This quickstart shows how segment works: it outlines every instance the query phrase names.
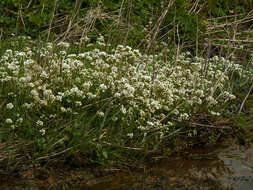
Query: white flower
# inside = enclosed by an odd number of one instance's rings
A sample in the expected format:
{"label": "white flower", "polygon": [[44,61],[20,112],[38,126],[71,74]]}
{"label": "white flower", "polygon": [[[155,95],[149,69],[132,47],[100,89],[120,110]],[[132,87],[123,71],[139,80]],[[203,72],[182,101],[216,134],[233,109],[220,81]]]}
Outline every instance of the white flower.
{"label": "white flower", "polygon": [[97,113],[99,117],[104,117],[104,112],[100,111]]}
{"label": "white flower", "polygon": [[120,110],[122,114],[126,114],[127,112],[126,108],[122,105]]}
{"label": "white flower", "polygon": [[116,116],[113,116],[112,119],[115,123],[118,119]]}
{"label": "white flower", "polygon": [[34,104],[32,103],[28,104],[30,103],[24,103],[23,106],[24,107],[28,109],[32,108]]}
{"label": "white flower", "polygon": [[90,38],[89,39],[86,35],[85,37],[83,37],[80,39],[81,43],[84,42],[89,42]]}
{"label": "white flower", "polygon": [[46,130],[45,129],[41,129],[39,130],[42,136],[44,136],[46,132]]}
{"label": "white flower", "polygon": [[188,113],[182,113],[184,114],[180,114],[179,119],[180,120],[185,120],[189,119],[189,117]]}
{"label": "white flower", "polygon": [[7,118],[5,122],[8,124],[12,124],[13,123],[12,119],[8,118]]}
{"label": "white flower", "polygon": [[145,112],[142,110],[140,110],[140,115],[143,119],[145,116]]}
{"label": "white flower", "polygon": [[61,112],[67,112],[67,110],[63,107],[59,108],[61,109]]}
{"label": "white flower", "polygon": [[75,54],[70,54],[66,57],[71,58],[76,58],[78,56]]}
{"label": "white flower", "polygon": [[104,42],[104,36],[100,35],[98,39],[97,37],[97,41],[102,42]]}
{"label": "white flower", "polygon": [[107,88],[108,87],[104,84],[100,84],[99,88],[104,92]]}
{"label": "white flower", "polygon": [[43,126],[44,123],[40,120],[39,120],[35,123],[39,126]]}
{"label": "white flower", "polygon": [[32,90],[31,91],[30,93],[35,97],[40,95],[39,94],[35,89],[34,89]]}
{"label": "white flower", "polygon": [[134,134],[133,133],[129,133],[126,135],[130,138],[133,138]]}
{"label": "white flower", "polygon": [[210,111],[211,114],[216,116],[220,116],[221,114],[218,112]]}
{"label": "white flower", "polygon": [[55,114],[50,114],[50,116],[48,117],[52,118],[56,118],[58,116]]}
{"label": "white flower", "polygon": [[50,89],[46,90],[44,90],[43,93],[44,96],[47,97],[48,97],[53,94],[52,90]]}
{"label": "white flower", "polygon": [[15,106],[11,103],[10,103],[6,105],[7,110],[8,109],[11,109]]}
{"label": "white flower", "polygon": [[70,46],[70,44],[66,42],[60,42],[56,45],[60,47],[69,48]]}
{"label": "white flower", "polygon": [[211,96],[209,96],[205,99],[211,104],[217,104],[217,101]]}
{"label": "white flower", "polygon": [[28,59],[24,61],[24,64],[25,66],[30,65],[34,63],[34,60],[30,59]]}
{"label": "white flower", "polygon": [[44,79],[48,78],[48,73],[47,75],[46,71],[42,71],[42,73],[40,75],[41,78],[46,78]]}
{"label": "white flower", "polygon": [[229,94],[229,97],[231,100],[236,99],[236,96],[232,94]]}
{"label": "white flower", "polygon": [[53,44],[50,42],[46,44],[46,48],[50,50],[54,49],[53,48]]}
{"label": "white flower", "polygon": [[60,101],[61,103],[62,99],[62,96],[61,95],[57,95],[56,97],[55,95],[55,100]]}
{"label": "white flower", "polygon": [[90,85],[91,87],[91,82],[87,82],[83,84],[83,87],[85,91],[89,91]]}
{"label": "white flower", "polygon": [[82,102],[81,101],[77,101],[75,102],[76,106],[82,106]]}
{"label": "white flower", "polygon": [[97,95],[90,92],[88,92],[87,95],[88,98],[91,99],[96,98]]}
{"label": "white flower", "polygon": [[23,77],[19,78],[19,80],[20,82],[27,83],[31,81],[32,77],[30,76],[25,76],[27,77]]}
{"label": "white flower", "polygon": [[35,86],[34,83],[30,82],[29,84],[28,82],[28,86],[32,88]]}
{"label": "white flower", "polygon": [[71,89],[70,90],[70,94],[73,95],[82,96],[83,94],[83,92],[82,91],[77,88],[79,87],[75,87]]}
{"label": "white flower", "polygon": [[116,98],[118,98],[122,95],[118,92],[114,94],[115,99]]}
{"label": "white flower", "polygon": [[66,57],[66,51],[60,51],[59,54],[64,57],[65,55]]}
{"label": "white flower", "polygon": [[39,100],[39,104],[44,105],[44,106],[48,105],[48,104],[47,100]]}
{"label": "white flower", "polygon": [[19,124],[21,124],[23,122],[23,118],[18,118],[20,119],[17,119],[16,123]]}

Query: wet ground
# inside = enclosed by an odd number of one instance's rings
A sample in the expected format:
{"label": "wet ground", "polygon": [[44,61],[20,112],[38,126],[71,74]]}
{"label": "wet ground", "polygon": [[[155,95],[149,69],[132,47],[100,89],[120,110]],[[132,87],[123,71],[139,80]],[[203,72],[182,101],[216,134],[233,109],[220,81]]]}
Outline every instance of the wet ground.
{"label": "wet ground", "polygon": [[228,190],[253,190],[253,146],[247,147],[239,147],[228,145],[222,146],[213,146],[211,147],[188,149],[184,156],[178,157],[172,157],[168,159],[160,160],[159,163],[147,166],[137,171],[130,171],[120,170],[116,168],[109,168],[97,170],[84,168],[72,169],[68,171],[64,170],[59,170],[46,173],[38,180],[38,176],[34,177],[33,172],[25,171],[23,174],[23,179],[10,178],[10,179],[0,182],[0,189],[13,189],[38,190],[42,189],[91,190],[171,190]]}

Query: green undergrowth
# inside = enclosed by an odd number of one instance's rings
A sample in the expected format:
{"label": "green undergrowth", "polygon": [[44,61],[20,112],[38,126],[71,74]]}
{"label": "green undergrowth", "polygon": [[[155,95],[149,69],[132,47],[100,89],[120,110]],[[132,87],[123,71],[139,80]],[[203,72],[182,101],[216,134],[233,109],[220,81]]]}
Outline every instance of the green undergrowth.
{"label": "green undergrowth", "polygon": [[[89,33],[95,38],[101,32],[112,44],[117,43],[128,45],[132,47],[145,47],[144,41],[148,40],[153,37],[154,32],[157,30],[158,34],[156,40],[161,41],[168,41],[174,44],[175,42],[186,45],[188,49],[194,50],[196,42],[203,45],[203,40],[207,38],[222,39],[226,39],[236,34],[236,39],[243,37],[246,42],[250,34],[245,33],[241,35],[242,32],[249,32],[252,25],[252,14],[251,12],[253,4],[252,0],[241,0],[237,1],[229,0],[211,0],[207,2],[202,0],[196,2],[186,0],[168,1],[144,0],[133,1],[127,0],[119,1],[109,0],[105,1],[97,0],[82,0],[70,1],[66,0],[54,1],[56,0],[48,1],[44,0],[40,1],[20,0],[2,0],[0,3],[0,37],[4,38],[8,38],[13,35],[28,35],[37,38],[38,34],[55,39],[75,39],[83,37]],[[222,40],[217,42],[220,45],[227,45],[231,42]],[[170,7],[166,13],[167,6]]]}
{"label": "green undergrowth", "polygon": [[[151,160],[158,155],[167,155],[172,151],[183,149],[188,146],[204,144],[217,141],[221,135],[232,133],[233,129],[230,118],[236,114],[241,99],[235,96],[241,90],[247,91],[252,81],[252,62],[242,64],[232,57],[228,59],[217,56],[211,57],[207,62],[205,58],[194,56],[189,52],[183,52],[178,55],[173,54],[173,50],[168,49],[154,54],[146,54],[129,46],[119,45],[113,47],[100,36],[94,43],[88,36],[74,43],[61,42],[57,43],[45,42],[24,37],[14,38],[4,42],[0,60],[0,162],[8,164],[2,165],[1,170],[11,172],[19,166],[53,161],[60,159],[84,157],[87,163],[97,163],[107,165],[130,165],[139,160]],[[243,119],[241,118],[238,126],[243,123]]]}
{"label": "green undergrowth", "polygon": [[[238,132],[236,138],[240,144],[245,145],[252,145],[253,143],[253,98],[252,93],[251,91],[251,95],[249,95],[245,102],[245,106],[243,108],[242,113],[233,118],[233,123],[234,129]],[[245,93],[240,95],[243,100],[245,99]]]}

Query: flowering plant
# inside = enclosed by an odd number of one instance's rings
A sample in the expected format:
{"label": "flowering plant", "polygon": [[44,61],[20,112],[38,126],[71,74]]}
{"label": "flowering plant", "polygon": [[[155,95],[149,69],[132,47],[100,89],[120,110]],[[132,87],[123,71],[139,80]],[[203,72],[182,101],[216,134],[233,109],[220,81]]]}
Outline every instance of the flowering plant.
{"label": "flowering plant", "polygon": [[[113,127],[125,131],[125,138],[133,138],[141,134],[146,135],[151,134],[162,139],[173,132],[178,122],[190,120],[192,116],[203,111],[209,114],[217,116],[221,115],[226,104],[236,98],[231,89],[230,82],[230,73],[237,73],[246,79],[252,73],[243,70],[242,66],[230,60],[215,56],[210,59],[206,68],[206,59],[199,57],[193,57],[189,52],[181,53],[176,62],[174,56],[169,59],[164,59],[166,52],[155,55],[142,54],[138,49],[133,49],[128,46],[119,45],[113,49],[107,50],[103,37],[100,37],[95,44],[86,44],[89,50],[78,53],[69,53],[70,44],[65,42],[56,43],[56,52],[52,43],[47,43],[41,49],[35,48],[27,48],[23,51],[7,50],[0,60],[0,92],[2,96],[2,103],[6,105],[1,108],[1,127],[10,127],[17,135],[40,138],[46,138],[48,132],[60,128],[67,123],[70,128],[78,125],[78,130],[84,133],[87,129],[88,123],[90,128],[97,128],[103,131],[103,139]],[[97,138],[102,138],[100,134]],[[89,38],[84,40],[88,42]]]}

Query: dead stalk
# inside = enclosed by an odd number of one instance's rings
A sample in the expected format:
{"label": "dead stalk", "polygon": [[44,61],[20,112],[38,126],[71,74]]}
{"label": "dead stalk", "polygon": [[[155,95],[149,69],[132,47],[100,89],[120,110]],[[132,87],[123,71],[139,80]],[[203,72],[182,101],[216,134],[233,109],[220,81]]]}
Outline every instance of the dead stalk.
{"label": "dead stalk", "polygon": [[169,4],[167,6],[164,11],[163,11],[156,24],[152,30],[154,30],[154,33],[151,40],[146,49],[146,51],[150,51],[149,50],[151,46],[155,40],[160,28],[160,26],[162,23],[164,19],[167,14],[167,13],[170,8],[171,7],[172,7],[175,1],[176,0],[170,0]]}
{"label": "dead stalk", "polygon": [[130,5],[128,5],[128,20],[127,18],[128,26],[127,31],[124,39],[123,44],[126,45],[128,36],[129,34],[130,29],[131,25],[131,15],[132,5],[132,1],[130,1]]}
{"label": "dead stalk", "polygon": [[231,127],[225,126],[217,126],[205,124],[202,124],[193,122],[189,122],[189,123],[192,127],[197,126],[210,128],[225,129],[233,129]]}
{"label": "dead stalk", "polygon": [[46,41],[48,42],[50,35],[52,27],[53,21],[55,14],[58,0],[55,0],[54,3],[54,7],[52,17],[50,21],[48,32],[47,39]]}
{"label": "dead stalk", "polygon": [[60,155],[69,151],[74,147],[70,147],[62,151],[49,155],[40,157],[35,160],[41,160],[50,158]]}
{"label": "dead stalk", "polygon": [[204,69],[204,77],[206,77],[208,72],[209,66],[209,60],[211,53],[211,39],[208,39],[207,46],[207,53],[205,58]]}
{"label": "dead stalk", "polygon": [[80,0],[76,0],[75,5],[74,11],[70,20],[69,21],[68,27],[64,34],[63,38],[63,42],[69,34],[69,33],[73,26],[74,21],[76,18],[80,10],[81,5]]}
{"label": "dead stalk", "polygon": [[249,90],[242,103],[239,110],[237,115],[240,115],[244,105],[251,92],[253,88],[253,82],[252,80],[252,84]]}

